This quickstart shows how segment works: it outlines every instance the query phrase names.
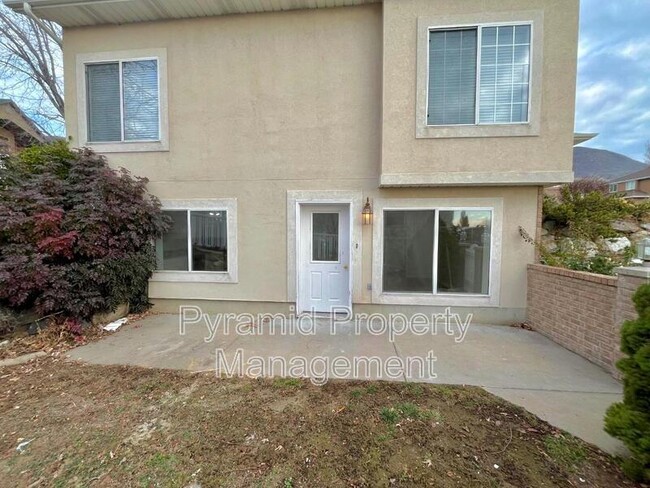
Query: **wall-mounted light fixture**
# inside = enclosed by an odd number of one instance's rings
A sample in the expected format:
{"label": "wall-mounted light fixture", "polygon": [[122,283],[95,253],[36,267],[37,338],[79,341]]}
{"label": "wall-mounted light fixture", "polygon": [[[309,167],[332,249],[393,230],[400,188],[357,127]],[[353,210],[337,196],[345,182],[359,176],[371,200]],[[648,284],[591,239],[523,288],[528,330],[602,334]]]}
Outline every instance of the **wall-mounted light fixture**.
{"label": "wall-mounted light fixture", "polygon": [[368,197],[362,211],[362,221],[363,225],[371,225],[372,223],[372,216],[373,218],[372,208]]}

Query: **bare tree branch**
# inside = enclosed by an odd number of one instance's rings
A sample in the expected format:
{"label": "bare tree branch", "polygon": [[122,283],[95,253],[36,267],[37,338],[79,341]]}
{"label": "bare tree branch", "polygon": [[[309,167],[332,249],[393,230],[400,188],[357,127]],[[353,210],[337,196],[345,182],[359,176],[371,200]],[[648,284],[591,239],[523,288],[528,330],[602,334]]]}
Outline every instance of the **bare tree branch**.
{"label": "bare tree branch", "polygon": [[0,3],[0,98],[10,98],[17,102],[35,121],[46,132],[52,134],[61,134],[63,126],[64,108],[62,50],[62,28],[55,23],[15,13]]}

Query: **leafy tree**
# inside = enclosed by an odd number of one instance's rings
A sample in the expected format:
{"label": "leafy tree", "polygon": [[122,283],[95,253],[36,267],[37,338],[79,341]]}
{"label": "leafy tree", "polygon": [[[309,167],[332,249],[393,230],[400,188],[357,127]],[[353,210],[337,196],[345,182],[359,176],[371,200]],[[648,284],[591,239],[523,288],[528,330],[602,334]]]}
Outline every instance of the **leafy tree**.
{"label": "leafy tree", "polygon": [[609,434],[622,440],[630,450],[632,457],[624,461],[623,469],[631,477],[640,481],[650,481],[650,283],[639,287],[633,297],[633,301],[638,314],[638,319],[624,322],[621,331],[621,350],[628,356],[618,361],[617,366],[624,376],[624,401],[613,405],[608,409],[605,420],[605,429]]}
{"label": "leafy tree", "polygon": [[156,265],[152,241],[165,230],[166,220],[161,213],[159,201],[146,192],[147,179],[134,177],[124,169],[117,171],[109,168],[105,159],[86,148],[72,151],[63,141],[53,144],[29,148],[0,166],[0,305],[16,310],[32,308],[43,314],[59,312],[71,317],[86,318],[97,312],[109,311],[128,300],[135,311],[147,306],[147,281]]}

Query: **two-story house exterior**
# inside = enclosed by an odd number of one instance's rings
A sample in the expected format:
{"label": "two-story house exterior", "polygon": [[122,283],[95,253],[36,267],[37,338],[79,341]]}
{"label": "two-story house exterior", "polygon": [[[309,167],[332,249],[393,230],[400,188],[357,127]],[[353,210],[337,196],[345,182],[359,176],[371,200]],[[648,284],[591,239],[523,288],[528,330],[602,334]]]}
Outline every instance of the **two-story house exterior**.
{"label": "two-story house exterior", "polygon": [[[156,244],[160,267],[150,281],[150,298],[160,309],[175,310],[180,303],[198,303],[213,309],[252,312],[331,311],[333,307],[353,307],[354,312],[432,312],[452,308],[473,313],[478,322],[507,323],[525,319],[527,264],[534,261],[535,249],[520,238],[519,226],[534,234],[538,227],[543,186],[571,181],[578,24],[578,0],[186,0],[31,0],[33,14],[59,22],[64,28],[66,126],[73,145],[91,147],[107,156],[110,164],[149,178],[149,187],[173,219],[173,228]],[[23,1],[4,0],[11,7],[21,11]]]}
{"label": "two-story house exterior", "polygon": [[628,200],[638,201],[647,200],[650,196],[650,168],[644,168],[644,169],[615,178],[609,181],[609,193],[616,193],[621,195]]}

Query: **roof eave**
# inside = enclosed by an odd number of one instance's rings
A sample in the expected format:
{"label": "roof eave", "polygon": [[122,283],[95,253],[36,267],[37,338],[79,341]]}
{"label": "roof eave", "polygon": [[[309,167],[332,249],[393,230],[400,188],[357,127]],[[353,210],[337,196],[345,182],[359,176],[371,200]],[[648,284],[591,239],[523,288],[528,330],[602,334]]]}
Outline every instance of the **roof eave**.
{"label": "roof eave", "polygon": [[[53,21],[64,27],[74,27],[133,23],[165,20],[252,13],[277,12],[291,10],[328,8],[359,5],[382,2],[384,0],[248,0],[244,2],[235,2],[215,1],[198,4],[189,2],[185,3],[174,3],[174,8],[169,8],[169,0],[28,0],[29,8],[37,17]],[[23,0],[0,0],[8,7],[18,12],[26,13]]]}

